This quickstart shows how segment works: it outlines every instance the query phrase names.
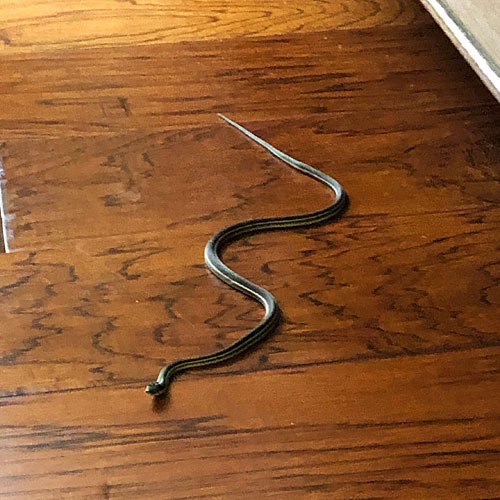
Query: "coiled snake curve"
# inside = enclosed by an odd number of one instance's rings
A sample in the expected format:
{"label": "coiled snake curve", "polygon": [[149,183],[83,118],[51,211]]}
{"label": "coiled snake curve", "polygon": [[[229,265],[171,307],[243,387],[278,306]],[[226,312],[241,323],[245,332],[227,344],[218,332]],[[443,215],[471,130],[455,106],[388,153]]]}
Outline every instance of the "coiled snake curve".
{"label": "coiled snake curve", "polygon": [[209,270],[220,279],[235,289],[249,296],[262,304],[265,309],[265,315],[259,324],[244,336],[227,347],[212,354],[175,361],[161,369],[156,381],[146,387],[146,392],[153,396],[157,396],[166,392],[174,376],[180,372],[196,368],[204,367],[225,362],[245,352],[268,336],[278,325],[280,317],[280,309],[273,295],[261,287],[236,273],[223,263],[218,255],[220,250],[232,240],[257,232],[286,228],[292,228],[316,225],[327,221],[338,215],[347,206],[347,196],[341,185],[334,179],[307,164],[297,160],[280,151],[237,123],[224,116],[219,114],[222,119],[239,130],[248,137],[262,146],[285,163],[303,173],[325,184],[332,189],[335,195],[335,200],[331,205],[321,210],[309,213],[291,216],[256,219],[238,223],[225,228],[218,233],[205,245],[205,263]]}

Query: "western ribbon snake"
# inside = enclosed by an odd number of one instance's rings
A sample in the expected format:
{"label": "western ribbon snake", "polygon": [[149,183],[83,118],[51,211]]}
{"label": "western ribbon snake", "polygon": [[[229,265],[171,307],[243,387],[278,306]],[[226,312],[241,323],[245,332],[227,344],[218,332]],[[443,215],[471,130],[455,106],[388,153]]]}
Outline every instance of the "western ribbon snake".
{"label": "western ribbon snake", "polygon": [[245,352],[268,336],[278,325],[280,318],[280,309],[274,297],[271,293],[233,271],[220,260],[219,251],[231,241],[241,237],[261,231],[285,228],[292,228],[315,225],[325,222],[335,217],[347,206],[347,196],[341,185],[334,179],[305,163],[298,161],[277,149],[240,125],[223,115],[219,114],[222,119],[239,130],[248,137],[262,146],[275,156],[287,164],[301,172],[325,184],[332,189],[335,195],[335,201],[328,207],[315,212],[291,216],[256,219],[238,223],[225,228],[218,233],[205,245],[205,262],[209,270],[217,277],[233,288],[249,296],[262,304],[265,309],[265,316],[258,325],[244,336],[227,347],[212,354],[175,361],[162,368],[156,381],[146,387],[146,392],[152,395],[157,396],[166,392],[174,376],[180,372],[196,368],[200,368],[225,362]]}

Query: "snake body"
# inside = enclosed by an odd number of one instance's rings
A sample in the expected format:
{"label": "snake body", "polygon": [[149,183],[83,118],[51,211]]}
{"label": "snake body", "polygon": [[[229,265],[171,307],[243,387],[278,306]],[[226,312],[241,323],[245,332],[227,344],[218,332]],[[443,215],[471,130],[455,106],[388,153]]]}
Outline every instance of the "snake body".
{"label": "snake body", "polygon": [[335,217],[345,208],[347,201],[347,196],[341,185],[334,179],[305,163],[294,159],[274,147],[240,125],[223,115],[219,114],[222,119],[239,130],[248,137],[262,146],[285,163],[305,174],[316,179],[331,188],[335,195],[335,200],[330,206],[315,212],[291,216],[256,219],[238,223],[225,228],[210,239],[205,248],[205,262],[209,270],[220,279],[235,289],[249,296],[262,304],[265,309],[265,315],[259,324],[244,336],[225,348],[209,355],[178,360],[165,366],[160,372],[156,381],[146,387],[146,392],[152,395],[157,396],[166,392],[174,376],[180,372],[196,368],[200,368],[225,362],[245,352],[268,336],[278,325],[280,317],[280,310],[276,300],[270,292],[236,273],[222,262],[219,256],[220,250],[231,241],[256,232],[286,228],[292,228],[315,225],[325,222]]}

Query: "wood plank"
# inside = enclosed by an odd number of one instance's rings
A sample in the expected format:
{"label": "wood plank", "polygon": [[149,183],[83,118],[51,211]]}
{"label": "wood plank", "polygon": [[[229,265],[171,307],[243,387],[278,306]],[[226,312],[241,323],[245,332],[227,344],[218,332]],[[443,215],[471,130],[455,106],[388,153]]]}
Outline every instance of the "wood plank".
{"label": "wood plank", "polygon": [[2,22],[0,34],[0,51],[4,54],[18,54],[84,47],[136,46],[144,44],[152,45],[164,42],[231,39],[237,37],[253,37],[322,31],[334,28],[343,30],[360,29],[391,25],[395,26],[408,24],[425,17],[416,2],[392,0],[326,2],[315,0],[304,3],[298,0],[283,2],[267,2],[265,5],[247,0],[240,0],[229,3],[207,2],[203,0],[126,0],[91,0],[83,3],[78,0],[57,1],[48,3],[41,0],[28,0],[21,2],[5,1],[0,6],[0,18]]}
{"label": "wood plank", "polygon": [[491,97],[464,64],[451,43],[431,24],[400,27],[384,27],[370,31],[330,31],[325,33],[215,42],[199,42],[160,45],[136,48],[90,49],[75,53],[62,51],[50,54],[50,70],[47,70],[46,55],[5,58],[0,84],[3,100],[0,119],[4,140],[18,138],[111,135],[142,131],[160,131],[214,124],[216,111],[230,114],[236,121],[295,119],[334,115],[344,133],[349,133],[350,118],[367,124],[385,117],[387,125],[391,112],[411,121],[414,113],[438,113],[428,121],[441,119],[440,113],[449,113],[469,102],[474,103],[466,107],[469,113],[481,113],[480,106],[492,106]]}
{"label": "wood plank", "polygon": [[[500,268],[497,255],[500,211],[491,207],[403,216],[347,215],[330,227],[307,231],[257,235],[228,249],[227,260],[236,270],[271,289],[281,303],[286,319],[277,334],[248,359],[198,375],[202,378],[215,374],[265,370],[367,358],[404,357],[417,354],[467,350],[498,345],[498,314],[500,306]],[[40,392],[128,382],[148,382],[166,361],[211,352],[229,344],[255,325],[261,314],[259,307],[212,277],[204,267],[202,250],[212,231],[198,224],[167,231],[81,240],[56,250],[11,254],[4,260],[0,292],[6,330],[12,333],[2,339],[3,394]]]}
{"label": "wood plank", "polygon": [[172,387],[171,397],[160,406],[152,406],[150,399],[138,397],[139,387],[100,388],[2,400],[2,497],[45,499],[67,496],[81,498],[248,499],[266,497],[345,499],[349,498],[420,499],[431,500],[438,495],[448,499],[495,498],[500,470],[499,437],[500,412],[499,399],[491,396],[499,382],[500,349],[494,349],[414,357],[398,360],[350,362],[297,370],[279,370],[258,374],[184,381]]}
{"label": "wood plank", "polygon": [[[16,87],[4,82],[7,104],[0,113],[7,139],[1,149],[8,188],[5,206],[12,249],[47,247],[70,237],[78,238],[148,230],[155,230],[219,215],[224,223],[276,212],[275,205],[291,205],[288,213],[307,210],[312,203],[291,186],[316,193],[317,207],[329,201],[319,188],[289,171],[216,118],[215,111],[223,111],[241,121],[281,149],[320,168],[342,181],[351,193],[356,213],[400,213],[403,205],[407,214],[495,203],[497,197],[498,107],[453,49],[433,27],[425,40],[416,37],[418,30],[401,29],[395,42],[387,42],[385,29],[365,35],[337,33],[230,43],[232,56],[226,56],[222,45],[188,44],[173,52],[171,46],[137,49],[132,57],[128,51],[83,51],[80,58],[55,56],[52,73],[45,74],[43,58],[9,59],[7,75],[22,67],[35,78]],[[237,60],[245,62],[242,70],[234,69]],[[77,70],[89,75],[82,80]],[[475,80],[470,84],[463,72]]]}

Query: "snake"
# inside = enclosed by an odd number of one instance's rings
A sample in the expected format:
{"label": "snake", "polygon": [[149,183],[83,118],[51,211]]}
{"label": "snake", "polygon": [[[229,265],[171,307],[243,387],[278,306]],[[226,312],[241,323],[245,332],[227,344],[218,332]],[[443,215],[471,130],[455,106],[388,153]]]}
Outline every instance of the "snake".
{"label": "snake", "polygon": [[218,278],[233,288],[259,302],[264,306],[265,312],[261,322],[245,335],[226,347],[212,354],[177,360],[163,367],[159,373],[157,380],[146,387],[146,392],[153,396],[159,396],[166,393],[174,377],[181,372],[225,363],[245,353],[268,337],[278,326],[281,316],[280,308],[274,296],[267,290],[238,274],[223,263],[220,257],[221,250],[234,240],[263,231],[318,225],[336,217],[346,208],[348,196],[339,182],[316,168],[295,159],[274,147],[239,124],[223,115],[217,115],[282,161],[300,172],[317,180],[329,187],[334,192],[334,202],[326,208],[313,212],[296,215],[254,219],[234,224],[223,229],[210,239],[206,245],[204,253],[206,267]]}

